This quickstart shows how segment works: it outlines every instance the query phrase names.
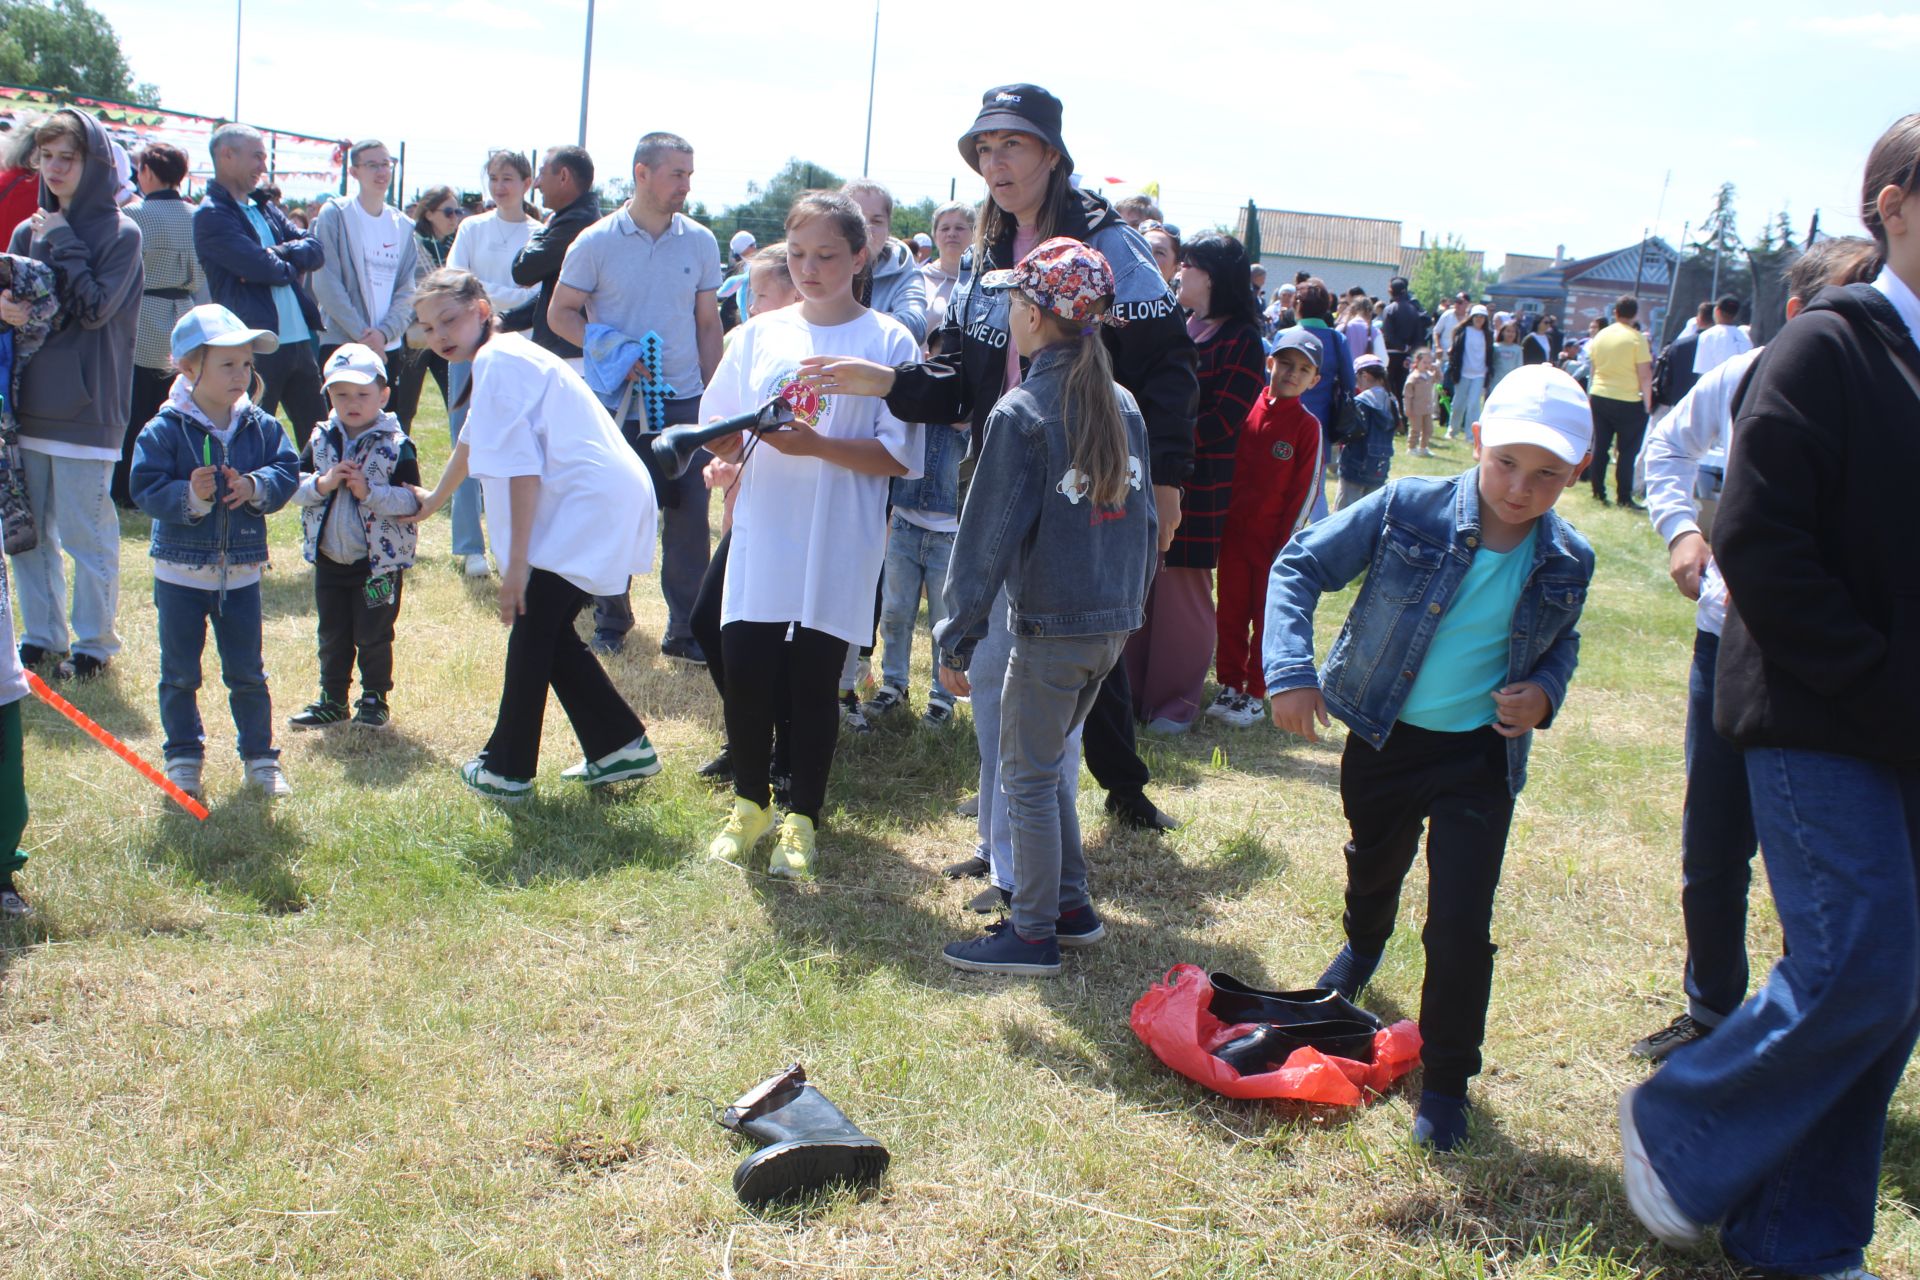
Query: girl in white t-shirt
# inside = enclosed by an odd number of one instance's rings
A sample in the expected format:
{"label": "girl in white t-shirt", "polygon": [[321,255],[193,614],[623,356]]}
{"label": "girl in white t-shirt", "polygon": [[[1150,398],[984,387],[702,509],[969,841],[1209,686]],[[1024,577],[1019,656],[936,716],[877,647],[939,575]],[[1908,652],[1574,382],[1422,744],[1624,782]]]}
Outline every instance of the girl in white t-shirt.
{"label": "girl in white t-shirt", "polygon": [[[487,160],[486,177],[495,208],[461,221],[445,265],[475,274],[485,289],[491,304],[503,312],[510,311],[538,295],[538,285],[521,286],[512,279],[512,263],[538,225],[525,199],[533,177],[529,160],[518,152],[496,151]],[[487,573],[479,485],[470,482],[455,493],[452,502],[452,550],[467,576],[484,577]],[[472,374],[469,362],[449,363],[447,371],[450,437],[458,444],[469,408],[463,394]]]}
{"label": "girl in white t-shirt", "polygon": [[481,483],[491,538],[500,562],[499,616],[511,629],[498,717],[488,744],[459,773],[473,791],[500,800],[525,799],[533,790],[548,686],[560,701],[586,756],[562,775],[592,788],[658,773],[659,763],[642,725],[575,630],[575,619],[594,597],[623,591],[630,576],[651,570],[656,521],[655,495],[645,469],[592,392],[563,360],[517,334],[496,334],[486,289],[472,273],[446,268],[426,276],[415,299],[416,315],[431,349],[448,361],[472,361],[467,427],[432,495],[423,493],[415,522],[431,516],[471,473]]}
{"label": "girl in white t-shirt", "polygon": [[712,452],[741,466],[722,604],[725,716],[736,798],[732,815],[709,849],[713,857],[741,862],[772,826],[769,770],[778,696],[788,702],[791,801],[768,866],[773,876],[807,877],[839,724],[836,685],[849,645],[864,644],[871,633],[875,592],[884,557],[888,478],[915,474],[923,452],[920,427],[901,423],[878,398],[827,395],[797,380],[800,361],[818,352],[849,352],[889,366],[919,359],[918,344],[903,325],[858,303],[855,282],[868,267],[866,230],[860,208],[844,195],[808,194],[795,201],[786,220],[789,273],[801,298],[800,305],[761,314],[740,329],[708,384],[702,411],[719,419],[745,412],[781,395],[795,410],[791,429],[714,442]]}

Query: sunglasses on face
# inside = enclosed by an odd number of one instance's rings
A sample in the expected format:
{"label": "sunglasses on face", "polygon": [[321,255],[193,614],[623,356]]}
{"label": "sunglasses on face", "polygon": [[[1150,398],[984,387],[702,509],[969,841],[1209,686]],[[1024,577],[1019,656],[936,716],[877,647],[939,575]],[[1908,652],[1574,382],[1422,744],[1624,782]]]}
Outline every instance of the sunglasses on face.
{"label": "sunglasses on face", "polygon": [[432,211],[440,216],[458,219],[464,216],[465,211],[460,205],[449,205]]}

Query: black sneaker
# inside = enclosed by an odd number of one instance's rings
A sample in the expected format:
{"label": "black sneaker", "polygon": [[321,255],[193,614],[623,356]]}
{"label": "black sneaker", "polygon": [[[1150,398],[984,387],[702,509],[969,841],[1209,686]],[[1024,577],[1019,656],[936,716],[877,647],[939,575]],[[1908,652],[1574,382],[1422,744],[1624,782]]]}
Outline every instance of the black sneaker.
{"label": "black sneaker", "polygon": [[587,643],[590,651],[599,657],[609,657],[617,655],[623,651],[625,642],[624,637],[596,635]]}
{"label": "black sneaker", "polygon": [[1156,832],[1178,830],[1180,823],[1164,813],[1142,792],[1115,793],[1109,792],[1105,801],[1105,811],[1121,824],[1135,829]]}
{"label": "black sneaker", "polygon": [[23,668],[35,669],[60,655],[55,655],[41,646],[23,641],[18,647],[19,660]]}
{"label": "black sneaker", "polygon": [[333,726],[347,721],[350,715],[349,708],[342,702],[323,696],[311,703],[301,711],[287,718],[290,728],[301,730],[318,729]]}
{"label": "black sneaker", "polygon": [[352,724],[358,728],[373,730],[388,730],[391,726],[391,712],[383,695],[368,693],[360,699],[352,718]]}
{"label": "black sneaker", "polygon": [[34,910],[19,893],[15,887],[10,885],[0,889],[0,919],[13,920],[26,919],[34,914]]}
{"label": "black sneaker", "polygon": [[111,661],[85,654],[75,654],[56,666],[56,673],[59,678],[85,681],[97,678],[107,670]]}
{"label": "black sneaker", "polygon": [[707,666],[707,658],[699,644],[691,638],[664,640],[660,646],[662,655],[672,661],[687,665]]}
{"label": "black sneaker", "polygon": [[1058,916],[1055,926],[1057,943],[1065,949],[1095,945],[1106,936],[1106,926],[1093,907],[1088,906]]}
{"label": "black sneaker", "polygon": [[861,709],[867,721],[874,722],[906,706],[907,702],[906,690],[890,685],[882,685]]}
{"label": "black sneaker", "polygon": [[990,867],[988,860],[975,854],[943,868],[943,875],[949,878],[959,879],[984,877],[988,874]]}
{"label": "black sneaker", "polygon": [[930,728],[944,728],[954,721],[954,707],[952,703],[940,698],[930,698],[922,717],[922,722]]}
{"label": "black sneaker", "polygon": [[1712,1027],[1695,1019],[1690,1013],[1682,1013],[1666,1026],[1637,1042],[1630,1049],[1631,1055],[1657,1063],[1682,1046],[1705,1037],[1713,1031]]}
{"label": "black sneaker", "polygon": [[871,726],[862,708],[855,690],[848,689],[842,691],[841,696],[843,728],[852,733],[866,733],[871,731]]}
{"label": "black sneaker", "polygon": [[733,767],[728,746],[724,745],[719,754],[699,767],[696,774],[702,778],[715,783],[731,782],[733,775]]}
{"label": "black sneaker", "polygon": [[1011,892],[990,884],[969,902],[968,909],[977,914],[991,914],[1004,908],[1011,908]]}

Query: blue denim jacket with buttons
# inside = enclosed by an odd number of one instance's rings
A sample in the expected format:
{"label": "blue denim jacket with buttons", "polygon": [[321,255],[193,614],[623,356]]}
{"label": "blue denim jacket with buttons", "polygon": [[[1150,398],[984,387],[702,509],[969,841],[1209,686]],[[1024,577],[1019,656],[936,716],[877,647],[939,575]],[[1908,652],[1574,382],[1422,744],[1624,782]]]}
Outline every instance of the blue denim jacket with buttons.
{"label": "blue denim jacket with buttons", "polygon": [[[229,444],[223,446],[202,424],[169,404],[144,428],[137,439],[130,475],[130,493],[137,506],[153,519],[149,554],[155,559],[188,566],[261,564],[269,559],[266,516],[286,505],[298,484],[298,459],[279,421],[256,406],[248,406]],[[199,513],[189,501],[191,472],[207,463],[231,467],[254,480],[256,495],[252,502],[231,510],[218,500],[224,493],[224,480],[211,510]]]}
{"label": "blue denim jacket with buttons", "polygon": [[893,478],[890,488],[890,501],[893,508],[923,511],[935,514],[958,515],[960,510],[959,467],[970,446],[969,426],[963,423],[958,429],[929,423],[924,429],[925,445],[923,465],[920,476]]}
{"label": "blue denim jacket with buttons", "polygon": [[[1403,707],[1442,618],[1465,577],[1481,538],[1477,467],[1450,479],[1411,478],[1394,481],[1329,519],[1309,526],[1290,541],[1275,561],[1268,586],[1263,651],[1264,671],[1269,694],[1319,685],[1330,712],[1377,749],[1384,745]],[[1563,702],[1579,657],[1578,625],[1595,563],[1591,545],[1562,518],[1550,510],[1539,519],[1533,559],[1513,615],[1507,682],[1534,681],[1546,693],[1550,711],[1539,727],[1547,728]],[[1367,576],[1322,671],[1314,665],[1313,615],[1321,594],[1341,589],[1364,572]],[[1524,787],[1531,733],[1507,741],[1509,789],[1516,797]]]}

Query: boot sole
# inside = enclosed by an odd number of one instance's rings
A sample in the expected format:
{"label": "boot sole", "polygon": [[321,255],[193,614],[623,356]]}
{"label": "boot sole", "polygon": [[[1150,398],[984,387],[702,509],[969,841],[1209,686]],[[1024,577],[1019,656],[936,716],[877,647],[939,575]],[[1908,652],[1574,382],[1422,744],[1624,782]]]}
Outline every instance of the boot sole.
{"label": "boot sole", "polygon": [[1056,944],[1064,949],[1070,949],[1088,947],[1100,943],[1107,935],[1106,926],[1102,923],[1091,930],[1083,933],[1069,935],[1060,933],[1056,928],[1055,938]]}
{"label": "boot sole", "polygon": [[1032,976],[1050,977],[1059,975],[1062,967],[1059,963],[1047,964],[1019,964],[1007,962],[980,962],[954,956],[943,952],[941,957],[951,966],[961,971],[1019,977]]}
{"label": "boot sole", "polygon": [[650,761],[623,766],[594,777],[577,775],[575,780],[579,781],[589,789],[594,789],[621,782],[650,777],[658,774],[662,769],[657,757]]}
{"label": "boot sole", "polygon": [[839,1141],[795,1141],[771,1145],[741,1162],[732,1178],[738,1199],[750,1205],[763,1204],[799,1197],[837,1184],[857,1189],[878,1182],[890,1163],[890,1153],[878,1141],[870,1139]]}

